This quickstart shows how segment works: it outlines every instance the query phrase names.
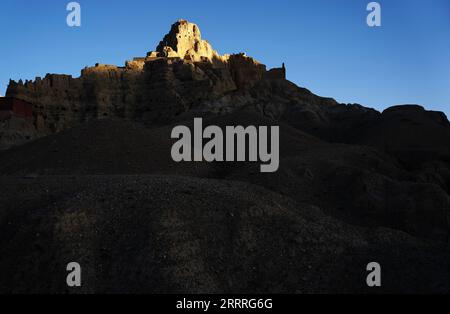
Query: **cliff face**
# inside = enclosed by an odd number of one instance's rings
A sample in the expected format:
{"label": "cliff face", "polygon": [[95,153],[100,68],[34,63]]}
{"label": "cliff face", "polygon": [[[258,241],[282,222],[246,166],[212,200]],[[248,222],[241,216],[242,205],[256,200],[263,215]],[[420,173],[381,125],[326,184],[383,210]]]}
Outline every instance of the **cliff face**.
{"label": "cliff face", "polygon": [[43,134],[58,132],[79,122],[110,117],[114,117],[144,121],[149,123],[166,122],[196,106],[216,101],[228,93],[248,90],[264,78],[273,78],[285,79],[285,69],[267,72],[266,67],[255,60],[242,54],[220,56],[207,41],[201,39],[201,34],[197,25],[181,20],[175,23],[154,52],[149,52],[147,57],[127,61],[124,67],[97,64],[96,66],[83,69],[79,78],[63,75],[49,74],[43,79],[37,77],[35,81],[19,82],[10,81],[6,96],[24,100],[33,103],[36,129]]}

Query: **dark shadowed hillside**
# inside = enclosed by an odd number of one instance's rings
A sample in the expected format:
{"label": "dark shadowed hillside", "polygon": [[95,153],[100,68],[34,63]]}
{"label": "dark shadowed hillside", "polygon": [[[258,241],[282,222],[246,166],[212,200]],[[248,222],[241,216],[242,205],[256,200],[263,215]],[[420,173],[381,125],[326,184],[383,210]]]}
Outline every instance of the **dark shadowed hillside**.
{"label": "dark shadowed hillside", "polygon": [[[66,260],[76,260],[85,266],[84,285],[80,292],[190,293],[195,292],[211,293],[326,292],[369,292],[364,281],[364,265],[373,260],[379,261],[387,270],[384,279],[384,292],[444,292],[449,290],[449,254],[440,247],[412,237],[404,233],[383,228],[362,228],[349,225],[328,217],[314,206],[300,205],[289,198],[246,183],[165,176],[62,176],[53,176],[34,179],[1,178],[1,184],[6,187],[0,203],[4,210],[1,219],[1,254],[0,269],[5,272],[0,283],[1,292],[69,292],[64,280]],[[21,200],[21,193],[26,193],[27,197]]]}
{"label": "dark shadowed hillside", "polygon": [[[201,36],[197,25],[182,20],[174,24],[156,50],[126,63],[124,67],[101,65],[84,69],[80,77],[52,75],[25,82],[11,82],[6,95],[32,105],[33,117],[23,118],[10,111],[0,127],[0,144],[9,148],[0,152],[0,293],[69,293],[65,280],[67,262],[76,261],[84,266],[84,284],[79,293],[105,292],[110,293],[344,293],[367,292],[394,293],[448,293],[450,280],[449,226],[450,212],[450,124],[445,115],[412,105],[392,107],[381,113],[357,104],[340,104],[332,99],[320,97],[286,80],[286,67],[271,69],[244,54],[220,55]],[[173,162],[171,131],[177,125],[192,126],[195,117],[203,117],[203,125],[230,126],[280,126],[280,167],[276,173],[260,173],[260,163]],[[367,263],[375,261],[383,265],[383,288],[369,291],[365,281]]]}

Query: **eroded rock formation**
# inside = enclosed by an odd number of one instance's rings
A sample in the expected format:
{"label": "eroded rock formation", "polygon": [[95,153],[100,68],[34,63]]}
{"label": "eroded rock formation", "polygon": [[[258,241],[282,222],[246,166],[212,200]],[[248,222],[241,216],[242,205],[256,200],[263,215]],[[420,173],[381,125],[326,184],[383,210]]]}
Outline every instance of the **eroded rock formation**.
{"label": "eroded rock formation", "polygon": [[165,122],[195,107],[216,101],[229,93],[248,90],[266,77],[272,79],[285,79],[285,68],[267,72],[265,65],[243,54],[220,56],[207,41],[202,40],[199,27],[183,19],[174,24],[169,32],[154,51],[148,53],[147,57],[137,58],[126,62],[124,67],[100,64],[83,69],[79,78],[63,75],[49,74],[43,79],[37,77],[35,81],[17,82],[11,81],[7,91],[8,96],[31,102],[34,107],[35,125],[40,133],[45,134],[57,132],[84,121],[108,117],[114,117],[144,121],[150,123]]}

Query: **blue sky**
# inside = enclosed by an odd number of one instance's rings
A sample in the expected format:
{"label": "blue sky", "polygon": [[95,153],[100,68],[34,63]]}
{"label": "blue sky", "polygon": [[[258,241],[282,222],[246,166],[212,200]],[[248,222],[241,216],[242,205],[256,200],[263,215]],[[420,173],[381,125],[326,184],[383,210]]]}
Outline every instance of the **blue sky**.
{"label": "blue sky", "polygon": [[199,25],[204,37],[221,53],[245,52],[271,67],[279,66],[285,61],[288,71],[288,79],[322,96],[332,97],[343,103],[358,103],[382,110],[392,105],[412,103],[421,104],[430,109],[443,111],[450,115],[450,0],[390,0],[378,1],[382,7],[382,27],[370,29],[366,23],[368,0],[277,0],[177,1],[129,0],[125,1],[79,0],[82,8],[82,28],[69,28],[66,24],[66,0],[2,0],[0,4],[0,94],[4,95],[9,79],[30,79],[50,73],[63,73],[78,76],[83,67],[101,63],[122,65],[124,61],[153,50],[175,21],[182,17]]}

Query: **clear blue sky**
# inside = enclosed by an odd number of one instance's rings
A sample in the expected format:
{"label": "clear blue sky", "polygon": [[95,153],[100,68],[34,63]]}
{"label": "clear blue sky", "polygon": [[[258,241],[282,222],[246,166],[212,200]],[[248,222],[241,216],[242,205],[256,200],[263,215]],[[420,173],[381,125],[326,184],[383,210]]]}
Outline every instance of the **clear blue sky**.
{"label": "clear blue sky", "polygon": [[81,68],[98,62],[121,65],[125,60],[144,55],[155,48],[172,23],[182,17],[199,25],[204,37],[221,53],[245,52],[271,67],[280,66],[282,62],[286,63],[290,80],[322,96],[329,96],[346,103],[359,103],[382,110],[391,105],[410,103],[419,103],[430,109],[444,111],[450,115],[450,0],[380,0],[382,7],[382,27],[374,29],[367,26],[366,21],[368,0],[278,0],[176,1],[129,0],[125,1],[78,0],[82,7],[82,28],[74,29],[66,26],[66,0],[0,0],[0,94],[4,95],[9,79],[30,79],[50,73],[63,73],[78,76]]}

